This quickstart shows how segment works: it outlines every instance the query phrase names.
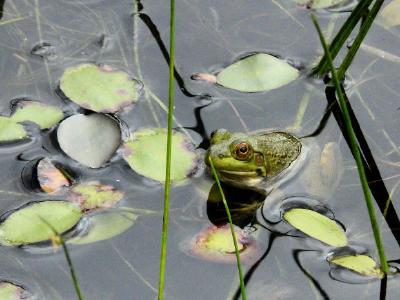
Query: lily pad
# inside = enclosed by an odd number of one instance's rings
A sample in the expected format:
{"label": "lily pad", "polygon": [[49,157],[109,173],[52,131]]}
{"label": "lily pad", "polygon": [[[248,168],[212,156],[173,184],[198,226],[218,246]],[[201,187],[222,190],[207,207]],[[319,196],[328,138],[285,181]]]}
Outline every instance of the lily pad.
{"label": "lily pad", "polygon": [[0,281],[0,299],[3,300],[28,300],[33,299],[33,295],[26,290],[22,287],[13,283],[6,281]]}
{"label": "lily pad", "polygon": [[87,182],[89,183],[80,184],[73,187],[70,192],[69,198],[73,201],[79,204],[82,209],[88,210],[98,208],[108,208],[112,206],[123,198],[124,193],[117,190],[111,185],[103,185],[98,182]]}
{"label": "lily pad", "polygon": [[385,24],[389,27],[394,27],[400,25],[400,0],[393,0],[393,1],[388,4],[388,5],[384,7],[380,14]]}
{"label": "lily pad", "polygon": [[67,242],[74,244],[86,244],[104,240],[109,239],[122,233],[132,226],[138,217],[139,216],[131,212],[125,211],[113,211],[99,214],[89,217],[89,227],[88,231],[86,235],[77,237],[72,239]]}
{"label": "lily pad", "polygon": [[307,8],[314,9],[320,9],[332,7],[338,5],[342,3],[347,3],[350,1],[348,0],[294,0],[297,4],[306,6]]}
{"label": "lily pad", "polygon": [[52,127],[58,123],[62,120],[64,116],[63,112],[60,108],[35,101],[23,100],[19,100],[15,105],[14,111],[10,118],[12,120],[16,122],[24,122],[29,121],[35,123],[42,129],[48,129]]}
{"label": "lily pad", "polygon": [[18,123],[7,117],[4,117],[0,116],[0,142],[10,142],[19,140],[24,139],[27,137],[27,133],[22,125]]}
{"label": "lily pad", "polygon": [[[131,139],[124,143],[124,150],[123,157],[134,171],[146,177],[159,181],[164,181],[165,177],[167,130],[160,128],[146,129],[139,131],[133,133]],[[193,145],[184,134],[174,131],[172,138],[171,180],[176,181],[184,180],[195,172],[199,162],[199,158],[195,150]]]}
{"label": "lily pad", "polygon": [[129,74],[123,71],[119,70],[107,65],[83,64],[66,69],[60,80],[60,88],[66,97],[82,107],[98,112],[116,112],[121,110],[126,107],[130,106],[137,101],[139,94],[139,86],[138,81],[130,78]]}
{"label": "lily pad", "polygon": [[0,243],[7,246],[17,246],[41,242],[49,240],[54,234],[52,230],[43,220],[47,221],[58,233],[62,234],[69,230],[74,226],[75,226],[82,216],[82,212],[75,204],[65,201],[53,201],[34,202],[24,206],[14,211],[6,217],[0,225]]}
{"label": "lily pad", "polygon": [[[236,258],[234,245],[229,225],[226,225],[221,227],[211,226],[205,229],[198,234],[191,240],[189,248],[189,253],[195,256],[206,260],[218,262],[232,263],[236,263]],[[254,239],[249,236],[247,236],[243,230],[235,226],[234,230],[236,237],[241,260],[245,262],[254,259],[258,256],[259,252]]]}
{"label": "lily pad", "polygon": [[120,144],[121,140],[121,134],[120,127],[114,119],[106,115],[100,114],[92,114],[88,115],[78,114],[65,119],[60,125],[57,132],[57,136],[60,147],[70,157],[85,166],[93,168],[98,168],[104,165],[113,155]]}
{"label": "lily pad", "polygon": [[366,255],[347,255],[345,256],[334,257],[328,260],[331,263],[345,268],[360,274],[362,275],[376,277],[381,278],[385,275],[383,273],[372,258]]}
{"label": "lily pad", "polygon": [[287,211],[283,214],[283,218],[292,226],[313,238],[331,246],[338,247],[342,247],[347,245],[347,238],[342,228],[333,220],[317,212],[307,209],[298,208],[294,208]]}
{"label": "lily pad", "polygon": [[49,158],[45,158],[40,160],[36,168],[37,175],[37,179],[42,190],[47,193],[57,193],[65,187],[71,186],[71,183],[67,176],[63,172],[57,168]]}
{"label": "lily pad", "polygon": [[275,89],[287,84],[299,77],[299,71],[283,60],[271,55],[264,53],[258,53],[244,58],[222,70],[217,76],[217,83],[225,87],[241,91],[242,92],[260,92]]}

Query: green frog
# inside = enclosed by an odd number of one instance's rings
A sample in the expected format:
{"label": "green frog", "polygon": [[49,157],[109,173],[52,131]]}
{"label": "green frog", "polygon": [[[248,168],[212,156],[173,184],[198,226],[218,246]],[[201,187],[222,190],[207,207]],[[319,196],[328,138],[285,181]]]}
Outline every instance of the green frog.
{"label": "green frog", "polygon": [[[211,158],[221,181],[234,186],[260,191],[267,194],[284,183],[291,181],[292,191],[299,193],[304,192],[325,198],[337,186],[342,168],[340,150],[336,143],[330,142],[321,149],[313,138],[307,138],[301,139],[290,133],[282,131],[260,131],[252,134],[240,133],[232,133],[224,129],[218,129],[211,134],[210,146],[206,154],[206,164],[209,164],[209,158]],[[298,177],[300,180],[291,180]]]}

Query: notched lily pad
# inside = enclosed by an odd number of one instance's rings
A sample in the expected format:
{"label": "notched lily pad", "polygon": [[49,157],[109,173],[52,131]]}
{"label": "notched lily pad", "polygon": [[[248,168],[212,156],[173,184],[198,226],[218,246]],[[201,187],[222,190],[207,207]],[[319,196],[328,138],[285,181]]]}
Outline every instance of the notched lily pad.
{"label": "notched lily pad", "polygon": [[48,105],[40,102],[27,100],[20,100],[15,102],[13,106],[13,112],[10,119],[16,122],[24,122],[29,121],[34,123],[38,125],[42,129],[48,129],[52,127],[61,121],[64,117],[64,113],[60,108],[53,106]]}
{"label": "notched lily pad", "polygon": [[120,111],[136,102],[138,98],[140,90],[140,86],[139,81],[130,78],[129,74],[123,71],[119,70],[107,65],[82,64],[77,66],[71,67],[65,70],[60,80],[60,88],[64,95],[69,99],[82,107],[98,112],[115,112]]}
{"label": "notched lily pad", "polygon": [[232,64],[221,71],[215,76],[208,74],[198,74],[194,75],[194,79],[203,80],[207,81],[211,83],[216,83],[228,88],[244,92],[261,92],[275,89],[287,84],[299,77],[299,71],[284,60],[278,58],[274,56],[264,53],[258,53],[246,57]]}
{"label": "notched lily pad", "polygon": [[127,211],[113,211],[109,212],[100,213],[89,217],[89,223],[87,232],[84,236],[79,236],[68,241],[69,243],[78,244],[86,244],[104,240],[109,239],[122,233],[132,226],[138,217],[135,213]]}
{"label": "notched lily pad", "polygon": [[18,123],[7,117],[0,116],[0,143],[3,142],[11,142],[21,140],[27,138],[27,133],[22,125]]}
{"label": "notched lily pad", "polygon": [[367,276],[382,278],[384,275],[383,273],[372,258],[366,255],[347,255],[343,256],[333,257],[328,260],[331,264],[334,264],[350,270],[359,274]]}
{"label": "notched lily pad", "polygon": [[56,193],[61,191],[62,189],[71,185],[71,181],[65,173],[61,170],[57,168],[49,158],[42,158],[38,163],[36,167],[37,180],[41,189],[46,193]]}
{"label": "notched lily pad", "polygon": [[105,164],[113,155],[120,144],[121,140],[121,131],[118,123],[110,116],[102,114],[92,114],[88,115],[78,114],[70,117],[61,122],[57,132],[57,136],[60,147],[66,154],[83,165],[92,168],[99,168]]}
{"label": "notched lily pad", "polygon": [[382,18],[385,25],[389,27],[394,27],[400,25],[400,0],[393,0],[393,1],[383,8],[380,14],[381,18]]}
{"label": "notched lily pad", "polygon": [[[134,171],[144,176],[160,182],[165,181],[165,176],[167,133],[166,129],[158,128],[153,129],[145,129],[132,133],[132,138],[124,143],[123,157]],[[199,157],[192,144],[185,135],[177,131],[173,131],[172,140],[171,181],[181,181],[192,175],[197,171],[200,161]]]}
{"label": "notched lily pad", "polygon": [[348,0],[293,0],[299,5],[306,6],[307,8],[312,9],[318,9],[329,8],[338,5],[342,4],[346,4],[350,1]]}
{"label": "notched lily pad", "polygon": [[55,234],[48,225],[49,223],[58,233],[62,234],[74,227],[80,219],[82,215],[81,210],[75,204],[65,201],[51,201],[35,202],[25,205],[3,217],[3,221],[0,225],[0,243],[7,246],[17,246],[31,244],[49,240]]}
{"label": "notched lily pad", "polygon": [[3,300],[33,300],[34,298],[32,294],[22,287],[16,284],[12,283],[8,281],[0,281],[0,299]]}
{"label": "notched lily pad", "polygon": [[[229,225],[222,226],[224,227],[211,226],[205,229],[194,237],[191,241],[187,250],[190,254],[203,259],[211,261],[229,263],[236,263],[235,249]],[[258,256],[259,252],[254,239],[244,233],[244,231],[235,226],[234,230],[238,244],[238,248],[242,261],[253,261]]]}
{"label": "notched lily pad", "polygon": [[89,182],[87,183],[79,184],[73,187],[70,191],[69,195],[69,199],[78,204],[81,208],[85,210],[89,210],[99,208],[108,208],[113,206],[119,201],[123,198],[124,193],[119,191],[114,187],[110,185],[104,185],[97,182]]}
{"label": "notched lily pad", "polygon": [[291,225],[297,229],[313,238],[318,240],[328,245],[335,247],[342,247],[347,245],[347,238],[342,228],[333,220],[319,213],[312,210],[300,208],[294,208],[287,211],[283,213],[283,219],[287,221]]}

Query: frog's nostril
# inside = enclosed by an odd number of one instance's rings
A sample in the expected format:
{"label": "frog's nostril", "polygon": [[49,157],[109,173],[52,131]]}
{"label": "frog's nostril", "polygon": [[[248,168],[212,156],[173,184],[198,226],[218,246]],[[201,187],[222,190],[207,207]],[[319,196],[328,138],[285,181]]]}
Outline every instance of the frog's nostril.
{"label": "frog's nostril", "polygon": [[224,158],[224,155],[223,154],[219,154],[218,156],[220,159]]}

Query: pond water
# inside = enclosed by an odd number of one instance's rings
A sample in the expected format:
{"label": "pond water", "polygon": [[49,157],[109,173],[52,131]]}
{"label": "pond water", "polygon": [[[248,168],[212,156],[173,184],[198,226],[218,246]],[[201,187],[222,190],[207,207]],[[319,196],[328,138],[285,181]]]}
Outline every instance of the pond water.
{"label": "pond water", "polygon": [[[267,128],[290,129],[300,136],[309,135],[317,129],[327,106],[324,83],[306,76],[308,71],[322,53],[317,34],[310,18],[310,11],[288,0],[258,1],[229,0],[221,1],[179,0],[176,4],[176,54],[175,127],[189,135],[200,148],[207,149],[211,132],[222,127],[233,132],[250,132]],[[133,109],[117,114],[129,133],[143,128],[166,127],[167,122],[169,1],[148,0],[137,3],[133,0],[114,1],[98,0],[2,0],[3,8],[0,24],[0,108],[3,115],[9,116],[10,100],[22,98],[36,100],[61,108],[66,116],[88,112],[60,97],[58,87],[60,78],[66,68],[82,63],[102,63],[124,70],[145,85]],[[83,166],[62,153],[55,138],[57,127],[42,131],[28,123],[27,129],[31,137],[23,142],[3,144],[0,148],[0,213],[4,214],[25,204],[45,199],[64,200],[30,188],[24,179],[33,161],[48,156],[70,170],[76,182],[99,181],[124,192],[124,198],[115,206],[153,212],[141,214],[130,228],[115,237],[94,243],[68,245],[85,299],[156,299],[157,293],[163,197],[163,185],[144,178],[131,170],[119,151],[103,168],[92,169]],[[377,299],[386,293],[386,299],[397,299],[400,282],[397,276],[390,277],[386,284],[377,279],[366,278],[344,270],[332,270],[325,258],[335,249],[289,229],[287,224],[276,229],[290,232],[284,235],[267,230],[271,226],[262,217],[278,218],[282,198],[270,199],[256,193],[225,187],[232,206],[235,224],[243,228],[257,243],[257,257],[244,263],[248,299]],[[353,109],[380,173],[373,172],[373,192],[377,203],[386,203],[388,193],[392,200],[387,221],[378,213],[388,261],[400,260],[400,236],[393,226],[398,224],[400,164],[400,92],[398,71],[400,59],[399,26],[387,27],[379,16],[349,70],[346,88]],[[165,299],[238,299],[239,282],[235,263],[224,263],[205,260],[187,250],[192,239],[205,228],[226,223],[225,213],[210,192],[214,182],[207,170],[172,188]],[[321,148],[328,142],[338,143],[343,161],[343,174],[335,190],[322,199],[309,199],[308,206],[322,205],[345,227],[350,249],[366,253],[379,261],[354,160],[335,117],[331,114],[322,130],[313,139]],[[0,247],[1,280],[13,282],[24,287],[38,299],[76,299],[63,252],[44,245],[26,247]],[[259,93],[244,93],[190,79],[194,73],[214,73],[242,57],[256,52],[269,53],[285,59],[301,70],[300,78],[278,89]],[[355,3],[349,3],[344,9],[315,11],[327,38],[331,39],[345,20]],[[285,195],[295,195],[299,197],[286,199],[287,204],[307,201],[308,195],[298,193],[291,181],[285,187]]]}

